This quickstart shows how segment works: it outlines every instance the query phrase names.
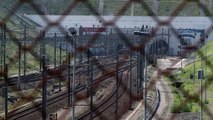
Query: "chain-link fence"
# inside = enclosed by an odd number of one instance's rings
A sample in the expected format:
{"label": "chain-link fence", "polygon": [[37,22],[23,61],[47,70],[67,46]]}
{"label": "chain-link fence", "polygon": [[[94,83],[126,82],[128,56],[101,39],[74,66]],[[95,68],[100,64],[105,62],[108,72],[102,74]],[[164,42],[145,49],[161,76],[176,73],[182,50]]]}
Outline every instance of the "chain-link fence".
{"label": "chain-link fence", "polygon": [[[204,48],[200,49],[205,43],[207,38],[212,32],[212,23],[205,30],[199,30],[200,38],[192,36],[196,42],[185,40],[183,35],[174,27],[172,23],[177,16],[194,16],[202,14],[208,18],[212,22],[212,19],[208,16],[212,16],[212,1],[210,0],[203,3],[197,0],[192,1],[188,0],[176,1],[150,1],[137,0],[115,1],[107,0],[100,4],[100,1],[84,0],[60,1],[40,1],[21,0],[17,1],[7,1],[1,2],[0,31],[0,50],[1,56],[0,61],[1,67],[0,71],[1,77],[1,108],[1,112],[6,114],[1,114],[2,119],[50,119],[49,113],[57,112],[60,108],[68,106],[67,110],[60,110],[58,119],[71,119],[71,116],[77,119],[119,119],[129,109],[131,109],[133,103],[141,98],[146,99],[147,94],[156,99],[147,103],[143,110],[144,114],[149,113],[147,109],[154,108],[158,98],[157,90],[152,92],[160,78],[162,76],[173,84],[172,91],[174,95],[174,102],[170,111],[177,112],[200,112],[195,106],[199,106],[204,113],[204,119],[210,119],[213,117],[211,107],[211,97],[206,101],[206,90],[211,88],[212,84],[212,74],[211,51],[207,54],[206,50],[211,48]],[[79,28],[78,33],[73,29],[67,29],[61,24],[69,14],[80,15],[91,15],[99,21],[100,27],[83,28]],[[151,28],[147,27],[148,31],[140,31],[140,28],[119,28],[117,24],[123,15],[148,15],[156,24]],[[175,71],[180,73],[171,72],[174,68],[164,70],[156,65],[159,58],[179,55],[181,59],[181,69]],[[35,28],[38,24],[21,15],[26,12],[36,14],[47,24],[39,31]],[[182,69],[185,63],[181,57],[192,57],[191,63],[200,62],[200,65],[194,64],[194,74],[187,68]],[[199,90],[199,85],[198,76],[195,76],[195,70],[197,73],[198,65],[207,72],[205,78],[201,77],[201,86]],[[176,42],[169,38],[172,34],[180,44],[180,52],[176,54],[170,45]],[[148,65],[154,67],[158,72],[157,76],[148,75],[146,69]],[[44,14],[62,14],[57,20],[53,21]],[[114,15],[111,20],[107,20],[101,15]],[[161,20],[158,15],[163,15],[170,16],[165,20]],[[59,32],[49,32],[53,27],[57,27]],[[158,111],[155,115],[155,119],[162,119]],[[185,80],[189,74],[194,83]],[[191,92],[190,88],[193,84],[197,89],[192,90],[198,92]],[[200,94],[205,93],[205,100],[204,103]],[[49,7],[53,4],[58,4],[53,8]],[[150,84],[146,85],[148,76]],[[191,54],[196,53],[198,59]],[[205,84],[202,83],[202,79],[205,79]],[[81,107],[81,104],[87,108]],[[209,95],[212,94],[210,89]],[[179,85],[182,87],[177,89]],[[101,99],[100,103],[97,99]],[[45,8],[44,4],[48,5]],[[166,30],[162,26],[167,28]]]}

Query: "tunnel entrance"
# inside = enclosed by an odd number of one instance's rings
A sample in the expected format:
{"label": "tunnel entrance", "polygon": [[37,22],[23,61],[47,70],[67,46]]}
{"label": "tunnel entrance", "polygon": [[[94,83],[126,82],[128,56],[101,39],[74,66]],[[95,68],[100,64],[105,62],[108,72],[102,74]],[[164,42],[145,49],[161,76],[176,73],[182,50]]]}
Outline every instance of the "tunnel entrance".
{"label": "tunnel entrance", "polygon": [[157,40],[151,44],[149,50],[149,54],[154,55],[167,55],[169,51],[169,46],[167,42],[164,40],[160,39],[158,40]]}

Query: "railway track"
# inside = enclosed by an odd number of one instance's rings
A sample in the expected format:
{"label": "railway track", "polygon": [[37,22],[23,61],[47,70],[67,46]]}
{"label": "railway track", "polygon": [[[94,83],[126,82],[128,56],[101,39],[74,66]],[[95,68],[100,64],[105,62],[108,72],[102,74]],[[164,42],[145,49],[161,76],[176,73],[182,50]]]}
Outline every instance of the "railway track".
{"label": "railway track", "polygon": [[[42,80],[41,75],[41,73],[32,73],[32,74],[20,76],[20,82],[21,84],[35,82],[40,81]],[[8,78],[8,86],[14,86],[18,84],[19,84],[18,81],[18,76],[14,77],[12,77]],[[82,68],[85,66],[80,66],[80,65],[76,67],[77,71],[76,70],[76,74],[78,74],[82,71],[81,70],[77,70]],[[2,79],[0,82],[0,88],[1,88],[5,86],[5,83]],[[108,64],[106,63],[108,66],[113,65],[116,63],[112,63]],[[67,66],[65,65],[63,66],[61,66],[67,68]],[[55,69],[53,68],[54,69],[49,69],[50,71]],[[72,72],[71,75],[69,76],[72,76]],[[69,75],[64,75],[67,76]],[[109,62],[108,60],[107,62]],[[72,67],[71,68],[72,70]]]}
{"label": "railway track", "polygon": [[[36,119],[40,119],[41,118],[37,118],[41,116],[41,112],[40,112],[42,108],[42,102],[41,100],[37,102],[34,102],[33,104],[26,107],[24,107],[14,110],[10,112],[9,111],[8,118],[10,120],[10,119],[12,120],[16,119],[17,120],[29,120],[29,117],[35,116],[32,118]],[[64,100],[64,99],[68,98],[68,91],[64,91],[66,92],[63,92],[55,96],[53,96],[47,99],[47,105],[48,107],[59,102]],[[81,85],[77,88],[76,92],[79,92],[85,89],[86,88],[86,84],[82,85]],[[99,78],[98,80],[103,80],[108,78],[112,76],[110,73],[108,74],[107,74],[101,77],[101,79]],[[129,67],[127,66],[128,67],[124,67],[121,69],[125,69]],[[48,113],[53,113],[50,111],[48,111]],[[94,80],[94,82],[97,81],[97,80]],[[111,68],[111,65],[110,66]]]}
{"label": "railway track", "polygon": [[[25,109],[20,108],[16,110],[12,111],[8,114],[8,119],[11,120],[23,120],[24,117],[29,116],[29,115],[42,110],[42,102],[40,99],[38,102],[34,102],[33,105],[32,105],[28,107],[23,108]],[[60,94],[53,97],[48,98],[47,101],[47,106],[49,106],[58,102],[62,100],[63,100],[68,97],[68,92],[66,91],[64,92],[63,92]],[[78,87],[75,92],[77,93],[86,88],[86,86],[84,85],[82,85]]]}
{"label": "railway track", "polygon": [[[115,98],[116,90],[116,88],[106,99],[99,104],[95,106],[94,105],[93,113],[94,113],[91,119],[95,118],[96,117],[101,114],[112,106],[116,101],[117,100],[113,98]],[[120,93],[118,97],[119,100],[123,94],[124,94],[127,89],[127,87],[123,88],[125,89],[121,88],[120,88],[122,80],[121,78],[119,81],[119,84],[118,89],[121,89],[119,93]],[[89,111],[85,113],[76,119],[81,120],[85,118],[87,119],[89,118],[88,116],[90,115],[90,111]],[[129,66],[124,67],[126,68],[120,69],[118,70],[120,71],[118,71],[121,76],[124,73],[122,72],[129,69]],[[134,67],[136,66],[136,63],[135,63],[131,66]],[[98,110],[98,112],[94,112],[96,111]],[[101,111],[100,109],[101,107]],[[107,106],[104,106],[105,105]]]}

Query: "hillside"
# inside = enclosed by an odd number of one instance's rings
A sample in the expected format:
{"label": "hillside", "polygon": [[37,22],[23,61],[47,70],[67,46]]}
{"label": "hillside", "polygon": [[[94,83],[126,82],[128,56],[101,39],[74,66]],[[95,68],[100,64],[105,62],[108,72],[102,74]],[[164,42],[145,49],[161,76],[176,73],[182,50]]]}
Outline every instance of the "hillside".
{"label": "hillside", "polygon": [[[58,14],[62,14],[74,0],[51,0],[51,2],[48,0],[32,0],[36,3],[34,4],[39,4],[39,8],[37,8],[41,10],[46,14],[53,14],[57,15]],[[104,0],[103,14],[106,15],[116,15],[121,8],[125,4],[127,0]],[[181,1],[169,0],[171,1],[165,0],[161,0],[159,4],[159,8],[158,13],[159,16],[168,16]],[[199,8],[196,3],[192,2],[191,2],[184,7],[183,11],[179,14],[177,15],[184,16],[195,16],[199,15]],[[79,2],[75,7],[69,14],[76,15],[89,15],[93,14],[86,6],[84,2]],[[134,5],[133,15],[138,16],[145,15],[149,15],[149,13],[143,8],[145,7],[140,5],[142,4],[136,3]],[[38,13],[27,4],[23,4],[19,10],[17,12],[21,14],[35,14]],[[18,0],[2,0],[2,3],[6,5],[7,7],[11,9]],[[98,10],[99,6],[99,0],[88,0],[88,1],[95,10]],[[153,5],[153,0],[146,0],[145,2],[151,9]],[[125,15],[131,15],[131,9],[132,11],[131,4],[124,14]],[[211,10],[212,10],[212,6],[207,2],[207,7]],[[2,8],[2,5],[0,5],[0,8]]]}
{"label": "hillside", "polygon": [[[184,83],[179,87],[172,86],[172,90],[174,95],[174,99],[173,104],[171,110],[171,112],[177,113],[182,112],[193,112],[198,113],[200,110],[200,80],[198,80],[198,69],[204,69],[204,72],[206,79],[205,78],[202,80],[203,90],[203,98],[204,108],[204,118],[207,119],[211,119],[207,112],[205,112],[205,110],[209,109],[209,111],[212,115],[213,111],[213,96],[212,98],[213,91],[212,76],[212,72],[213,70],[211,66],[213,65],[213,47],[212,49],[213,44],[213,40],[206,42],[206,46],[203,46],[200,50],[200,51],[204,56],[207,55],[207,59],[208,63],[207,65],[204,59],[202,62],[202,66],[201,67],[200,53],[197,52],[196,54],[195,65],[194,62],[193,62],[182,69],[182,72],[178,72],[175,74],[176,78],[175,80],[180,80]],[[190,79],[190,75],[194,75],[194,69],[195,71],[195,81],[192,79]],[[180,106],[185,103],[182,102],[186,100],[189,99],[182,108]],[[198,99],[194,98],[189,98],[189,96],[194,96],[198,97]],[[194,56],[193,54],[190,56],[192,60]],[[206,87],[206,98],[205,95],[205,85]],[[172,82],[175,79],[171,79]]]}

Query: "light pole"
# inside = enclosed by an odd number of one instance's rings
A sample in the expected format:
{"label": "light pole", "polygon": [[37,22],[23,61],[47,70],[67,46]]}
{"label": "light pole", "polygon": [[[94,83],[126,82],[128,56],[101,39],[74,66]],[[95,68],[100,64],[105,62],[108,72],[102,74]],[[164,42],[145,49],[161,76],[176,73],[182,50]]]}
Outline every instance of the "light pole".
{"label": "light pole", "polygon": [[76,36],[77,32],[74,28],[70,28],[68,29],[69,31],[72,35],[74,39],[73,40],[73,49],[74,47],[73,54],[74,52],[73,59],[74,57],[73,66],[73,74],[72,89],[72,120],[75,120],[75,104],[74,106],[75,102],[75,81],[76,83],[75,78],[75,71],[76,57],[76,51],[77,53],[76,48]]}
{"label": "light pole", "polygon": [[148,119],[146,117],[146,113],[147,109],[146,111],[147,103],[147,92],[146,88],[147,84],[147,59],[146,61],[147,57],[146,53],[147,49],[146,51],[147,47],[147,45],[146,45],[144,50],[145,52],[144,57],[145,55],[145,62],[144,60],[145,64],[145,76],[144,83],[145,81],[144,90],[144,120]]}
{"label": "light pole", "polygon": [[129,87],[130,91],[130,94],[129,92],[130,97],[129,106],[130,104],[129,108],[131,111],[132,103],[132,52],[130,48],[130,62],[129,60],[130,64],[130,69],[129,67],[130,71],[130,77],[129,75],[130,79],[129,77],[130,84],[129,82],[130,89]]}
{"label": "light pole", "polygon": [[42,76],[42,120],[46,120],[47,118],[47,84],[46,73],[47,71],[45,62],[46,62],[45,58],[46,59],[44,55],[42,57],[42,64],[43,62],[42,67],[43,67]]}
{"label": "light pole", "polygon": [[[68,105],[70,108],[71,104],[71,59],[70,50],[68,53]],[[61,49],[61,48],[60,47],[60,49]],[[61,59],[61,58],[60,57],[60,59]]]}
{"label": "light pole", "polygon": [[94,118],[93,117],[93,57],[89,52],[89,73],[90,87],[90,119]]}
{"label": "light pole", "polygon": [[5,95],[5,120],[8,120],[8,66],[9,65],[5,64],[4,69],[4,78],[5,84],[5,88],[4,93],[5,91],[4,95],[5,93],[4,97]]}
{"label": "light pole", "polygon": [[119,48],[117,45],[116,56],[116,97],[115,95],[116,99],[115,110],[116,116],[116,120],[118,119],[118,103],[119,105],[118,97],[119,93],[117,92],[119,92],[118,87],[119,89],[119,82],[118,69],[119,65],[118,67],[119,62],[118,64],[119,60]]}
{"label": "light pole", "polygon": [[[144,102],[144,120],[148,119],[146,117],[146,116],[147,98],[146,94],[147,92],[146,88],[147,84],[147,61],[146,58],[147,60],[146,52],[148,40],[147,42],[148,37],[150,37],[150,34],[148,30],[146,30],[142,27],[141,31],[134,31],[134,34],[137,35],[142,36],[144,38],[143,42],[140,43],[144,44],[143,53],[144,51],[144,60],[143,60],[145,65],[144,66],[141,70],[140,68],[140,74],[143,73],[142,70],[143,72],[145,68],[145,70],[144,83],[144,96],[143,94]],[[142,49],[139,50],[142,51]],[[142,64],[142,62],[139,63]],[[140,55],[141,57],[141,54]]]}

